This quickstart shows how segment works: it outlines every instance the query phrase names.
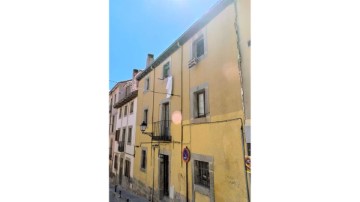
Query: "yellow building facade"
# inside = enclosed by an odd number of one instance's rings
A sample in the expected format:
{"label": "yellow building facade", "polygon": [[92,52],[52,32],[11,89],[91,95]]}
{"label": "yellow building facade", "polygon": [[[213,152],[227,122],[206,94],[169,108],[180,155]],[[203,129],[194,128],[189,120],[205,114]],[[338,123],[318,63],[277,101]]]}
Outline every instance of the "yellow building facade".
{"label": "yellow building facade", "polygon": [[136,192],[147,197],[153,201],[194,201],[198,202],[207,201],[249,201],[249,176],[246,172],[245,165],[245,158],[248,154],[244,132],[245,117],[240,63],[238,59],[240,51],[237,44],[239,36],[235,25],[239,14],[236,9],[237,5],[233,0],[221,0],[214,6],[199,20],[194,24],[155,60],[151,62],[143,72],[136,77],[139,81],[136,124],[144,128],[137,127],[136,132],[134,174],[132,181],[132,189]]}

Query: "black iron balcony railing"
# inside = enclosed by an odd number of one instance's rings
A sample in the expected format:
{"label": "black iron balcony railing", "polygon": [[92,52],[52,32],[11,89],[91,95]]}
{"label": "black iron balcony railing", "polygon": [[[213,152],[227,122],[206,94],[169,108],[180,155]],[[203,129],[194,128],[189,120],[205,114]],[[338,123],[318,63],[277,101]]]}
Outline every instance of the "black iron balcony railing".
{"label": "black iron balcony railing", "polygon": [[124,152],[125,146],[124,141],[123,143],[122,141],[118,143],[118,151],[120,152]]}
{"label": "black iron balcony railing", "polygon": [[161,120],[163,121],[154,122],[153,125],[153,133],[152,140],[159,141],[171,141],[171,136],[170,132],[171,120]]}

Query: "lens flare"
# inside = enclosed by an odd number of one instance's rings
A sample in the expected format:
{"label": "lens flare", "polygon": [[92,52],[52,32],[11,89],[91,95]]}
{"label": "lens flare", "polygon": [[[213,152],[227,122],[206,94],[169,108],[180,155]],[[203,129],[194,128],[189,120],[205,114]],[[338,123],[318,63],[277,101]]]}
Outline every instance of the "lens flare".
{"label": "lens flare", "polygon": [[173,124],[177,124],[176,125],[181,123],[182,119],[182,116],[180,111],[176,111],[172,113],[172,120]]}

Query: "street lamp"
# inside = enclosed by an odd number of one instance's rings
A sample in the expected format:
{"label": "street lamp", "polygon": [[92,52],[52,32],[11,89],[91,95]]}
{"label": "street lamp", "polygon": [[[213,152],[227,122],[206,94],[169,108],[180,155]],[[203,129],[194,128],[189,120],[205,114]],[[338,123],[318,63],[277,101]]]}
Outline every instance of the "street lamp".
{"label": "street lamp", "polygon": [[153,133],[151,132],[145,132],[145,131],[147,127],[147,124],[144,120],[140,126],[140,129],[142,133],[143,134],[144,134],[148,135],[152,137],[153,135]]}

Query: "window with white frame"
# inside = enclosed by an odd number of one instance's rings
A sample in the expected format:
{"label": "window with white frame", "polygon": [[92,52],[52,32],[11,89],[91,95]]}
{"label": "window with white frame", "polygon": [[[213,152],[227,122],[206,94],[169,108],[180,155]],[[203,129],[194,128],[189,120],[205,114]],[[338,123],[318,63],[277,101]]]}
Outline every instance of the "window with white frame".
{"label": "window with white frame", "polygon": [[144,86],[144,91],[148,91],[149,90],[150,80],[148,76],[146,79],[145,77]]}
{"label": "window with white frame", "polygon": [[130,107],[130,113],[133,113],[134,107],[134,102],[131,102]]}
{"label": "window with white frame", "polygon": [[128,112],[127,106],[127,104],[124,108],[124,117],[127,116],[127,110]]}
{"label": "window with white frame", "polygon": [[163,67],[163,78],[166,78],[170,76],[170,62],[167,62]]}
{"label": "window with white frame", "polygon": [[128,130],[128,138],[127,143],[130,144],[131,144],[132,136],[132,127],[129,127]]}
{"label": "window with white frame", "polygon": [[206,118],[209,118],[210,114],[209,94],[208,87],[208,83],[204,83],[199,85],[192,88],[191,89],[191,96],[190,98],[192,103],[190,107],[192,118],[193,121],[197,122],[206,121]]}
{"label": "window with white frame", "polygon": [[116,130],[115,141],[119,141],[120,134],[120,130]]}
{"label": "window with white frame", "polygon": [[148,123],[148,109],[145,109],[144,112],[143,117],[143,121],[146,123]]}
{"label": "window with white frame", "polygon": [[204,117],[206,116],[205,109],[205,90],[200,90],[202,91],[196,92],[196,104],[197,118]]}
{"label": "window with white frame", "polygon": [[122,137],[122,141],[125,141],[126,133],[126,128],[123,128]]}
{"label": "window with white frame", "polygon": [[125,96],[128,96],[130,93],[130,86],[128,86],[130,85],[126,86],[125,91]]}
{"label": "window with white frame", "polygon": [[122,114],[122,107],[120,107],[119,110],[119,118],[121,118]]}
{"label": "window with white frame", "polygon": [[204,35],[200,35],[197,39],[193,41],[192,48],[192,54],[193,58],[201,58],[205,53],[205,42]]}
{"label": "window with white frame", "polygon": [[114,131],[115,123],[115,116],[112,116],[112,125],[111,128],[112,126],[111,131],[112,133]]}

